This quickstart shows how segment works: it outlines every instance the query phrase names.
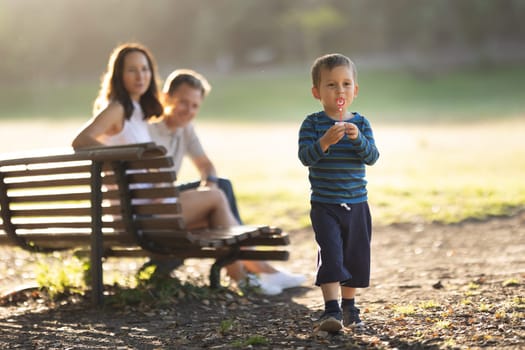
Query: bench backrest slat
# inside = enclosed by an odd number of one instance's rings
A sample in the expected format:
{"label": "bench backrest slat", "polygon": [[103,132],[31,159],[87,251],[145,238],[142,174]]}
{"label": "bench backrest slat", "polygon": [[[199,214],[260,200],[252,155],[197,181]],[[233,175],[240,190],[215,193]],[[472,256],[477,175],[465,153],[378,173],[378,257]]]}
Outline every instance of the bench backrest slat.
{"label": "bench backrest slat", "polygon": [[152,143],[116,146],[100,146],[74,151],[72,148],[55,150],[54,151],[44,150],[38,152],[6,154],[0,159],[0,167],[11,166],[18,166],[22,164],[30,165],[31,164],[44,164],[76,161],[91,160],[107,162],[114,161],[122,161],[138,159],[145,157],[157,157],[165,154],[165,149]]}
{"label": "bench backrest slat", "polygon": [[[48,176],[47,179],[28,180],[29,176],[25,176],[22,178],[16,178],[8,177],[6,181],[15,180],[18,182],[7,182],[8,189],[29,189],[44,188],[65,187],[88,186],[90,185],[90,180],[87,176],[90,174],[85,172],[84,176],[73,177],[69,178],[52,178]],[[162,183],[173,182],[174,175],[169,173],[155,173],[133,174],[128,175],[130,183]],[[115,180],[111,175],[103,178],[103,184],[115,184]]]}
{"label": "bench backrest slat", "polygon": [[11,170],[5,168],[3,171],[6,177],[6,178],[11,177],[38,176],[54,175],[67,174],[75,174],[73,173],[82,174],[90,174],[90,161],[78,161],[82,165],[70,164],[58,163],[46,164],[42,164],[39,168],[25,166],[11,167]]}
{"label": "bench backrest slat", "polygon": [[32,204],[30,203],[49,202],[65,202],[69,201],[71,202],[90,201],[90,192],[68,192],[66,193],[60,193],[38,194],[22,194],[9,196],[12,204],[21,203]]}
{"label": "bench backrest slat", "polygon": [[132,160],[127,163],[127,167],[129,170],[146,169],[150,168],[151,169],[170,169],[173,165],[173,159],[169,157],[158,157],[160,158],[144,159]]}

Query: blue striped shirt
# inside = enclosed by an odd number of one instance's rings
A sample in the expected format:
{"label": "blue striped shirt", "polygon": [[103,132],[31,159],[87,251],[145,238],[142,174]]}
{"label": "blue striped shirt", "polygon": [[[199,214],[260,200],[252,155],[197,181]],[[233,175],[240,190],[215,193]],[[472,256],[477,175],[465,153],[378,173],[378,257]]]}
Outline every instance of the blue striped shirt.
{"label": "blue striped shirt", "polygon": [[365,174],[365,165],[373,165],[379,157],[379,153],[376,147],[371,126],[366,118],[355,112],[352,119],[345,120],[356,125],[360,129],[359,137],[355,140],[350,140],[346,134],[337,144],[330,146],[326,153],[322,151],[319,140],[332,125],[336,122],[322,111],[307,116],[301,126],[299,133],[299,158],[303,164],[309,168],[309,179],[311,186],[311,201],[335,204],[348,203],[358,203],[367,201],[367,194]]}

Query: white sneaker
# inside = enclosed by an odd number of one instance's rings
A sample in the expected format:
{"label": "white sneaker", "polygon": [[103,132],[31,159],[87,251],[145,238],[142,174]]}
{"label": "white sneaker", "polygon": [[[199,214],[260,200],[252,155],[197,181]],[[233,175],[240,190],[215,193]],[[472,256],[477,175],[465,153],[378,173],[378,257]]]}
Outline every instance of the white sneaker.
{"label": "white sneaker", "polygon": [[254,274],[247,274],[246,278],[238,282],[238,286],[244,291],[249,291],[251,290],[266,295],[276,295],[282,293],[282,288],[278,285],[273,284],[263,281]]}
{"label": "white sneaker", "polygon": [[282,289],[297,287],[303,284],[306,280],[305,276],[284,271],[280,271],[273,273],[261,273],[259,276],[259,280],[265,285],[278,286]]}

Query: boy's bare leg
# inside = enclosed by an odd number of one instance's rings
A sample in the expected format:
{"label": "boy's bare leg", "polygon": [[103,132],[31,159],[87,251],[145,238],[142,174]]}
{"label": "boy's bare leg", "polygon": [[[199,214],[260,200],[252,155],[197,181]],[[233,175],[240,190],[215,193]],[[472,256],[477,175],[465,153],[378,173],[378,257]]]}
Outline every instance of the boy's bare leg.
{"label": "boy's bare leg", "polygon": [[354,299],[354,298],[356,294],[356,288],[350,287],[341,286],[341,290],[342,298],[345,299]]}
{"label": "boy's bare leg", "polygon": [[333,333],[335,333],[342,329],[342,314],[338,302],[340,286],[339,282],[333,282],[331,283],[321,284],[321,289],[323,294],[323,298],[325,303],[325,310],[323,314],[320,319],[318,330]]}
{"label": "boy's bare leg", "polygon": [[324,300],[324,301],[337,300],[339,299],[339,292],[340,286],[339,282],[333,282],[331,283],[321,284],[321,288]]}

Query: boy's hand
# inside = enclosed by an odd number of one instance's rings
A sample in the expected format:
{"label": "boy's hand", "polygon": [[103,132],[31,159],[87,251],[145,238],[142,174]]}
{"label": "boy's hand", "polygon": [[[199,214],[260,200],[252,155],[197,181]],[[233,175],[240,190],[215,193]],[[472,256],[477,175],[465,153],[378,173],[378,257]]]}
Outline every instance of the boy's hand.
{"label": "boy's hand", "polygon": [[320,138],[320,145],[324,153],[325,152],[326,152],[330,146],[337,143],[345,134],[345,132],[346,126],[341,124],[335,124],[326,131],[324,135]]}
{"label": "boy's hand", "polygon": [[358,138],[359,134],[359,130],[357,126],[355,124],[351,123],[345,123],[345,132],[351,140],[354,140]]}

